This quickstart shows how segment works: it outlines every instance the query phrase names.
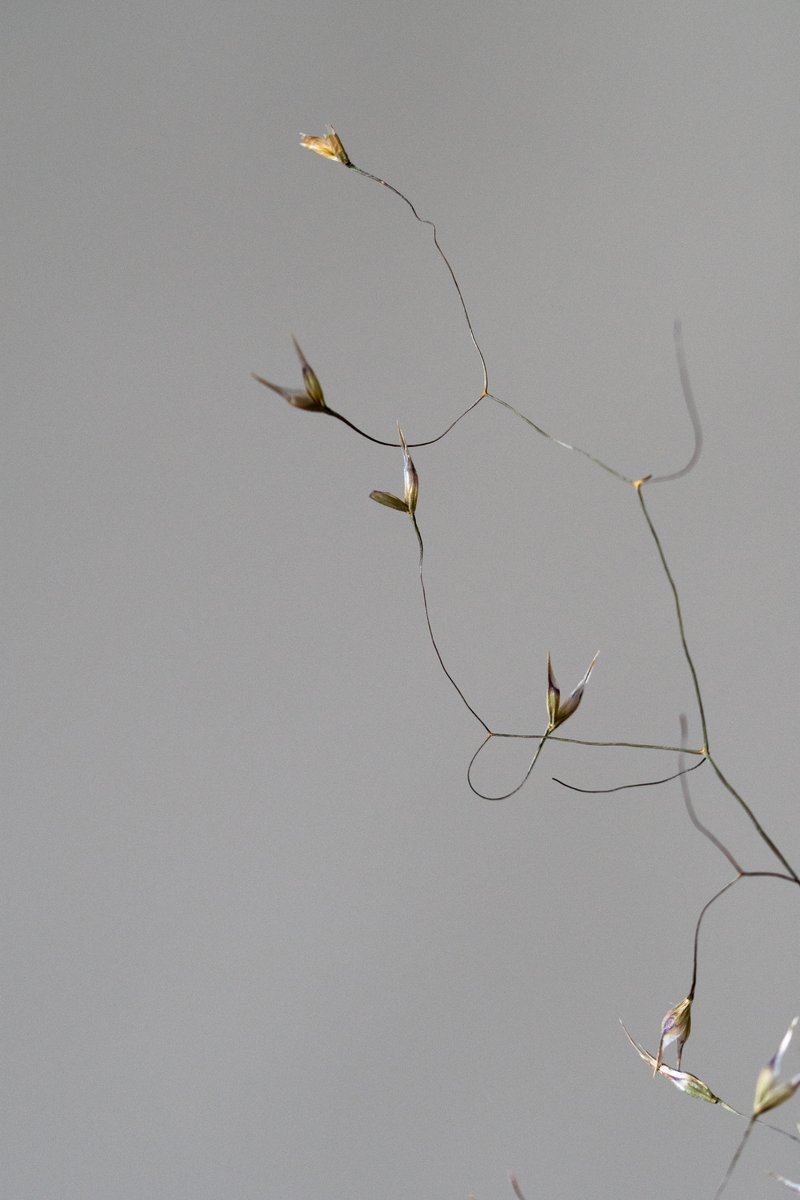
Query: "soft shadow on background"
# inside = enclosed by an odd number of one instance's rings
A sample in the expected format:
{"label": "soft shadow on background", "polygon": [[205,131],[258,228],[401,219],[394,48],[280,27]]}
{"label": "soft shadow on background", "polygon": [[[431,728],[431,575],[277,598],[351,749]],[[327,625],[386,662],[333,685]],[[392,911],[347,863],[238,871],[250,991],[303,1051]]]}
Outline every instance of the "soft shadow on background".
{"label": "soft shadow on background", "polygon": [[[368,445],[331,420],[292,410],[249,377],[300,382],[290,334],[296,334],[334,406],[378,437],[432,438],[481,391],[480,367],[429,234],[389,192],[299,148],[298,135],[334,123],[355,162],[397,184],[439,227],[489,363],[491,388],[559,437],[584,446],[632,476],[676,470],[692,451],[671,338],[679,315],[707,442],[695,472],[648,495],[683,597],[716,755],[790,859],[800,860],[796,799],[798,291],[798,8],[795,2],[403,4],[12,3],[3,52],[6,721],[3,881],[3,1194],[18,1200],[359,1197],[504,1200],[510,1168],[531,1197],[711,1196],[741,1131],[736,1119],[651,1079],[622,1036],[620,1018],[653,1049],[663,1013],[687,992],[695,916],[731,870],[687,822],[677,784],[598,797],[563,791],[550,776],[600,788],[671,773],[674,756],[550,746],[524,791],[501,805],[476,800],[463,775],[482,732],[440,672],[426,635],[409,521],[368,501],[371,488],[401,489],[400,453]],[[681,710],[700,731],[666,585],[631,491],[486,402],[442,443],[416,453],[432,619],[449,669],[493,728],[543,729],[548,650],[566,689],[601,652],[572,736],[675,742]],[[695,1029],[683,1063],[740,1108],[798,1006],[797,899],[790,887],[747,881],[714,909],[703,931]],[[763,1131],[750,1142],[729,1198],[774,1195],[767,1168],[800,1179],[800,1146]],[[697,808],[751,868],[773,865],[705,768],[692,777]],[[495,745],[480,768],[489,791],[514,786],[520,748]]]}

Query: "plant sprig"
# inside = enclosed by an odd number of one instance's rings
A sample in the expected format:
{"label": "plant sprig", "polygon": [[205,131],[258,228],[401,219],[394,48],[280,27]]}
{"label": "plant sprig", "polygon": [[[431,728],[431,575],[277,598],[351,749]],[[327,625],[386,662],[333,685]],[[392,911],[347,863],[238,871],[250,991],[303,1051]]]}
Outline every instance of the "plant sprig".
{"label": "plant sprig", "polygon": [[[747,1126],[716,1194],[718,1200],[729,1181],[753,1129],[765,1113],[789,1100],[800,1086],[800,1073],[781,1083],[777,1077],[797,1021],[793,1021],[774,1056],[759,1075],[750,1116],[719,1099],[701,1078],[682,1070],[682,1056],[691,1032],[692,1009],[698,984],[700,931],[709,909],[745,879],[775,880],[800,886],[800,876],[756,816],[754,809],[731,783],[711,751],[708,719],[698,671],[691,649],[679,590],[644,492],[652,485],[680,480],[696,467],[702,452],[703,432],[690,378],[680,322],[676,321],[673,330],[681,393],[693,434],[693,448],[685,464],[674,470],[632,478],[583,449],[549,433],[531,417],[489,390],[489,368],[458,278],[440,240],[436,224],[420,214],[410,199],[389,181],[354,164],[332,126],[323,136],[301,136],[303,146],[385,189],[403,202],[418,222],[430,228],[435,251],[447,271],[481,369],[482,390],[440,434],[426,441],[408,442],[398,424],[398,441],[382,439],[364,431],[327,403],[320,381],[295,340],[303,381],[302,388],[283,388],[256,374],[258,383],[283,397],[292,407],[329,415],[371,443],[403,451],[403,495],[374,489],[370,497],[382,505],[405,513],[410,519],[418,548],[418,569],[425,621],[437,662],[465,708],[483,729],[485,735],[469,761],[465,778],[472,793],[488,802],[504,801],[519,793],[531,777],[549,740],[590,748],[634,748],[650,753],[678,754],[678,770],[665,776],[603,789],[581,788],[554,777],[556,783],[574,792],[606,796],[623,790],[660,787],[679,778],[686,812],[693,826],[724,856],[735,873],[701,908],[694,928],[690,985],[683,999],[669,1009],[663,1019],[657,1053],[653,1056],[625,1031],[640,1057],[652,1067],[654,1075],[665,1077],[685,1093],[713,1103],[747,1120]],[[579,709],[597,654],[574,690],[563,700],[548,656],[545,695],[547,726],[538,733],[497,731],[466,696],[444,659],[434,630],[424,572],[425,549],[417,515],[420,481],[409,450],[441,441],[486,399],[509,411],[538,434],[559,447],[582,456],[605,473],[634,490],[638,507],[673,601],[678,642],[691,684],[702,736],[701,747],[688,747],[688,721],[681,715],[681,738],[678,747],[665,738],[644,744],[623,740],[595,741],[555,733]],[[744,812],[757,836],[781,866],[781,871],[747,870],[712,830],[699,820],[689,792],[688,774],[707,762],[724,790]],[[481,792],[473,781],[473,768],[487,745],[495,739],[531,740],[536,743],[528,766],[517,785],[502,794]],[[674,1044],[677,1061],[675,1069],[666,1064],[664,1054]],[[521,1200],[522,1194],[515,1177],[509,1176],[513,1192]],[[798,1185],[776,1175],[788,1187],[800,1190]],[[687,755],[699,760],[687,767]]]}

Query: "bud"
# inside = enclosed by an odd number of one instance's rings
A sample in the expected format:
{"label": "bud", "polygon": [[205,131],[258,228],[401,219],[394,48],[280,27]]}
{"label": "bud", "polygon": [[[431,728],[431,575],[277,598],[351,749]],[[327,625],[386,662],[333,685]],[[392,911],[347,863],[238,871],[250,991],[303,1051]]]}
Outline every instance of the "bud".
{"label": "bud", "polygon": [[408,452],[406,442],[398,422],[398,432],[404,456],[404,496],[408,512],[413,515],[416,508],[419,486],[418,474]]}
{"label": "bud", "polygon": [[783,1056],[790,1043],[799,1018],[794,1017],[775,1054],[766,1066],[760,1072],[757,1080],[753,1108],[753,1116],[756,1117],[780,1105],[792,1097],[800,1085],[800,1073],[782,1083],[777,1082]]}
{"label": "bud", "polygon": [[301,145],[324,157],[338,161],[347,167],[351,165],[350,160],[339,137],[331,126],[326,126],[327,131],[324,136],[313,136],[301,134]]}
{"label": "bud", "polygon": [[572,715],[578,707],[581,701],[585,685],[598,657],[599,652],[594,657],[581,681],[562,704],[560,700],[560,690],[554,675],[550,658],[548,654],[548,681],[547,698],[548,732],[551,732]]}
{"label": "bud", "polygon": [[623,1029],[629,1041],[641,1058],[651,1066],[654,1074],[659,1074],[668,1080],[681,1091],[695,1098],[701,1099],[712,1104],[720,1104],[726,1108],[730,1107],[711,1090],[707,1084],[696,1076],[689,1073],[671,1069],[664,1064],[657,1064],[657,1060],[650,1053],[634,1040],[623,1024]]}
{"label": "bud", "polygon": [[317,377],[305,358],[294,336],[292,339],[300,361],[304,382],[304,391],[288,389],[279,386],[256,374],[251,375],[258,382],[281,396],[292,406],[309,411],[328,411],[321,386]]}
{"label": "bud", "polygon": [[321,408],[325,408],[324,395],[319,380],[307,361],[293,335],[292,340],[301,363],[302,372],[307,396]]}
{"label": "bud", "polygon": [[670,1043],[677,1041],[677,1065],[680,1070],[683,1047],[690,1035],[691,1029],[691,1008],[693,997],[689,996],[668,1011],[663,1020],[661,1030],[661,1037],[654,1070],[654,1074],[661,1068],[663,1052]]}
{"label": "bud", "polygon": [[413,518],[417,503],[419,484],[417,472],[409,455],[407,445],[403,433],[398,423],[397,427],[404,458],[404,498],[401,499],[393,494],[384,491],[374,490],[370,493],[370,498],[381,504],[407,513]]}

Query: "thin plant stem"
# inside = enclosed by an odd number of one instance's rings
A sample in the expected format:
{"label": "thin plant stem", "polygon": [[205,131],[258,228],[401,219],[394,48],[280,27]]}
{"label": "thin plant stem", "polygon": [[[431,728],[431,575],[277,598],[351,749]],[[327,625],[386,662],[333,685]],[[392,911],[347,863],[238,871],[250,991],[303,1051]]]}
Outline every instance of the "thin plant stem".
{"label": "thin plant stem", "polygon": [[634,481],[585,450],[560,439],[549,433],[508,402],[489,392],[487,397],[493,400],[499,405],[505,408],[527,424],[543,437],[561,447],[579,454],[619,480],[631,485]]}
{"label": "thin plant stem", "polygon": [[[507,799],[517,793],[527,781],[537,761],[545,741],[582,745],[600,748],[618,747],[675,752],[680,748],[666,745],[622,742],[604,742],[564,737],[547,730],[543,733],[529,734],[521,734],[491,731],[482,721],[487,732],[487,736],[472,756],[467,771],[467,782],[473,793],[482,799],[496,801]],[[531,762],[520,784],[511,791],[501,795],[494,796],[482,793],[472,782],[472,768],[488,742],[492,739],[534,740],[539,743]],[[706,758],[702,750],[689,750],[689,753],[701,756],[701,762],[694,765],[699,767]],[[555,781],[567,787],[571,786],[557,779]],[[635,784],[623,786],[638,787],[646,784]],[[571,790],[581,791],[585,789],[575,788]],[[612,791],[619,789],[608,789]]]}
{"label": "thin plant stem", "polygon": [[649,476],[648,483],[669,482],[683,477],[693,469],[700,457],[703,445],[702,427],[697,406],[695,402],[688,369],[683,342],[681,321],[675,320],[673,330],[680,380],[684,399],[692,427],[694,438],[694,445],[692,453],[686,465],[678,471],[666,474]]}
{"label": "thin plant stem", "polygon": [[[688,781],[682,774],[681,781],[681,788],[685,806],[690,819],[694,826],[722,853],[733,868],[740,876],[745,872],[733,855],[714,833],[699,820],[689,790]],[[681,742],[683,747],[688,735],[688,722],[686,716],[683,712],[680,716]],[[679,764],[683,764],[684,752],[683,749],[679,755]]]}
{"label": "thin plant stem", "polygon": [[[627,748],[662,751],[678,753],[681,748],[673,745],[649,743],[635,743],[624,741],[600,741],[567,737],[555,734],[549,734],[550,740],[562,743],[588,746],[600,748]],[[540,733],[523,733],[499,732],[495,731],[492,735],[498,738],[526,740],[539,740],[545,735]],[[706,754],[703,749],[685,749],[685,753],[705,758]]]}
{"label": "thin plant stem", "polygon": [[712,896],[702,908],[697,920],[695,929],[693,951],[692,978],[691,984],[688,994],[688,999],[693,999],[696,989],[698,962],[699,932],[702,922],[707,911],[718,899],[742,880],[753,878],[765,878],[776,879],[792,883],[796,882],[792,877],[778,872],[758,871],[750,871],[741,869],[735,878],[731,880]]}
{"label": "thin plant stem", "polygon": [[[698,675],[687,641],[679,593],[667,561],[660,538],[645,503],[642,486],[644,482],[666,482],[682,477],[694,467],[701,454],[703,442],[702,428],[691,385],[679,321],[675,322],[674,333],[679,372],[683,395],[694,433],[694,449],[686,465],[676,472],[633,480],[585,450],[553,436],[510,404],[488,391],[488,368],[485,356],[478,342],[464,296],[452,265],[441,245],[435,222],[421,216],[410,199],[386,180],[350,163],[351,169],[390,191],[405,203],[417,221],[430,227],[436,250],[446,267],[458,297],[469,334],[480,360],[483,377],[483,390],[480,396],[436,438],[410,445],[416,447],[433,444],[443,438],[465,416],[487,397],[516,415],[542,436],[558,445],[581,455],[614,477],[635,487],[641,508],[657,550],[673,596],[683,652],[692,677],[701,723],[704,745],[701,753],[708,757],[720,781],[744,809],[762,839],[800,886],[800,878],[760,824],[750,808],[725,777],[708,751],[709,738],[704,706]],[[467,708],[492,737],[489,727],[467,700],[445,665],[432,630],[422,567],[424,549],[419,529],[412,514],[420,549],[420,577],[427,624],[433,647],[442,668]],[[366,433],[334,409],[329,413],[360,435],[377,444],[395,447],[399,443],[385,442]],[[654,749],[668,749],[666,747],[627,743],[601,743],[559,738],[574,744],[632,746]],[[515,794],[531,774],[544,743],[543,737],[521,784],[503,798]],[[471,769],[482,745],[471,760],[468,770],[468,785],[480,795],[471,783]]]}
{"label": "thin plant stem", "polygon": [[657,549],[667,580],[672,591],[683,652],[692,677],[701,723],[704,746],[708,752],[709,739],[703,701],[696,669],[688,644],[685,631],[682,609],[677,588],[672,575],[659,537],[645,503],[642,482],[637,480],[636,491],[643,514]]}
{"label": "thin plant stem", "polygon": [[[681,776],[681,787],[686,810],[695,828],[713,844],[723,855],[736,872],[736,877],[718,891],[703,907],[696,922],[693,947],[692,978],[688,995],[689,1001],[694,998],[697,983],[699,936],[702,923],[707,911],[718,899],[744,878],[775,878],[790,882],[796,882],[792,876],[773,872],[749,871],[742,867],[733,854],[713,832],[700,821],[693,804],[685,771]],[[683,745],[688,735],[688,722],[685,714],[680,714],[681,741]],[[683,762],[683,751],[679,757],[679,763]]]}
{"label": "thin plant stem", "polygon": [[714,1196],[714,1200],[719,1200],[732,1175],[756,1121],[756,1117],[754,1114],[750,1119],[738,1146],[729,1165],[725,1175],[718,1188]]}
{"label": "thin plant stem", "polygon": [[[350,168],[366,178],[386,188],[406,204],[417,221],[431,228],[435,247],[447,269],[459,299],[470,337],[480,359],[483,375],[483,393],[461,416],[465,415],[484,398],[489,398],[504,407],[526,423],[542,436],[560,446],[583,456],[602,469],[627,484],[633,481],[585,450],[553,436],[510,404],[489,392],[488,365],[477,339],[469,312],[459,283],[451,263],[440,244],[436,224],[429,219],[421,216],[410,199],[397,188],[386,180],[367,171],[350,162]],[[450,430],[451,426],[438,438],[432,441],[438,441]],[[427,445],[433,442],[412,444]]]}
{"label": "thin plant stem", "polygon": [[482,792],[474,785],[471,775],[473,767],[478,757],[488,742],[494,736],[503,736],[489,733],[471,759],[467,769],[467,781],[471,791],[480,798],[489,801],[495,802],[508,799],[518,793],[527,781],[535,767],[546,742],[552,734],[548,731],[543,734],[530,763],[522,779],[518,785],[506,793],[498,795],[490,795]]}
{"label": "thin plant stem", "polygon": [[557,777],[552,777],[553,781],[570,790],[584,794],[611,794],[624,790],[635,789],[663,784],[672,781],[701,767],[706,760],[702,760],[669,776],[658,779],[621,785],[609,788],[584,788],[570,784]]}
{"label": "thin plant stem", "polygon": [[438,237],[437,227],[433,221],[420,215],[411,200],[398,189],[387,181],[351,163],[351,168],[361,175],[386,188],[404,202],[409,208],[417,221],[431,228],[435,247],[447,269],[459,299],[470,337],[481,362],[483,377],[483,391],[479,400],[488,394],[488,370],[485,357],[476,337],[470,316],[458,281],[450,261],[441,246]]}
{"label": "thin plant stem", "polygon": [[709,908],[723,895],[744,877],[744,873],[740,872],[735,878],[731,880],[713,895],[702,908],[697,920],[695,930],[693,948],[692,981],[687,995],[690,1000],[694,998],[696,988],[698,965],[699,932],[704,917]]}
{"label": "thin plant stem", "polygon": [[426,621],[430,639],[440,665],[444,673],[468,710],[486,731],[489,737],[493,736],[489,727],[472,706],[446,666],[438,646],[431,623],[423,569],[424,553],[424,545],[420,530],[414,513],[410,513],[419,548],[419,575]]}
{"label": "thin plant stem", "polygon": [[752,809],[726,778],[713,757],[709,754],[708,759],[719,780],[730,794],[734,797],[748,817],[762,840],[786,869],[794,882],[800,886],[800,877],[772,839],[768,835],[756,817]]}
{"label": "thin plant stem", "polygon": [[[554,781],[571,790],[587,794],[609,794],[628,789],[659,785],[680,777],[686,811],[693,825],[726,859],[736,874],[702,906],[696,921],[693,940],[691,984],[687,999],[693,1001],[698,984],[700,928],[710,908],[739,882],[747,878],[778,879],[800,886],[800,877],[764,829],[751,808],[726,777],[710,752],[707,721],[698,673],[688,644],[680,596],[658,533],[644,499],[644,484],[674,481],[688,474],[699,461],[703,446],[703,431],[689,375],[680,322],[676,321],[673,328],[680,384],[695,443],[687,463],[677,471],[631,479],[584,449],[553,436],[511,404],[490,392],[487,361],[478,341],[459,281],[440,243],[436,223],[421,216],[409,198],[389,182],[351,163],[331,129],[328,145],[319,151],[337,158],[360,175],[389,190],[409,208],[416,221],[431,228],[433,242],[455,288],[469,335],[480,361],[483,379],[482,393],[434,439],[408,444],[412,447],[433,445],[443,438],[487,397],[516,416],[541,436],[563,448],[575,452],[615,478],[635,488],[641,510],[657,551],[672,595],[683,654],[691,676],[704,741],[700,750],[686,747],[688,723],[682,714],[680,747],[619,741],[594,741],[555,735],[552,728],[560,723],[556,715],[543,734],[495,733],[472,706],[445,664],[433,631],[423,570],[424,544],[414,511],[416,488],[410,501],[407,482],[406,503],[419,546],[419,575],[427,628],[439,665],[466,708],[482,727],[486,735],[467,765],[467,782],[473,794],[488,801],[506,800],[519,792],[530,777],[548,740],[594,747],[618,747],[678,752],[679,771],[665,778],[601,789],[579,788],[553,776]],[[721,839],[698,818],[687,782],[687,774],[709,760],[718,780],[742,808],[759,837],[787,872],[745,870]],[[493,738],[535,740],[536,749],[519,785],[499,796],[482,793],[472,781],[472,771],[481,753]],[[748,1123],[713,1200],[720,1200],[763,1108],[748,1117],[713,1096],[709,1097]],[[373,437],[338,412],[325,407],[326,412],[371,443],[395,448],[399,444]],[[378,492],[374,496],[393,507],[403,507],[402,501]],[[513,1174],[508,1178],[517,1200],[525,1200]],[[683,766],[687,754],[700,758],[692,767]],[[660,1069],[664,1037],[663,1033],[655,1069]],[[680,1068],[684,1038],[678,1045],[678,1072]],[[633,1044],[642,1057],[651,1058],[637,1043]],[[400,439],[408,464],[407,445]],[[310,145],[320,139],[303,139],[306,145]],[[778,1055],[791,1035],[792,1025]],[[784,1134],[777,1126],[766,1126]]]}
{"label": "thin plant stem", "polygon": [[[408,448],[417,448],[432,445],[440,441],[466,416],[485,398],[486,393],[483,393],[474,401],[458,416],[449,424],[443,432],[431,439],[414,443],[407,443]],[[338,420],[365,439],[377,445],[394,448],[401,448],[400,443],[383,440],[370,435],[334,409],[328,408],[324,410],[331,416]]]}

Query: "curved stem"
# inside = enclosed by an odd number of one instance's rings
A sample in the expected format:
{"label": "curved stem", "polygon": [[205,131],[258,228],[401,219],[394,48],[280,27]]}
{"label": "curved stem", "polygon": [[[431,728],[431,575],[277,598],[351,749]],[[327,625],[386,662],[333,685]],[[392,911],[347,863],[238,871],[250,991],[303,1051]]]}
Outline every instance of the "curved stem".
{"label": "curved stem", "polygon": [[643,488],[640,482],[636,487],[636,491],[643,514],[655,544],[668,582],[673,595],[679,631],[684,655],[692,677],[701,723],[704,745],[707,750],[709,742],[707,726],[702,696],[697,673],[687,642],[679,594],[667,562],[661,542],[646,506],[643,493]]}
{"label": "curved stem", "polygon": [[[555,734],[548,734],[549,740],[567,744],[574,744],[602,748],[628,748],[663,751],[678,753],[682,747],[664,744],[642,743],[635,743],[623,741],[600,741],[567,737]],[[546,736],[541,733],[534,733],[526,734],[506,732],[493,732],[493,736],[500,738],[524,740],[536,740]],[[704,749],[690,749],[684,748],[683,753],[705,758],[706,754]]]}
{"label": "curved stem", "polygon": [[398,189],[383,179],[350,163],[351,168],[361,175],[373,181],[386,188],[403,201],[409,208],[417,221],[431,228],[435,247],[447,269],[459,299],[470,337],[481,362],[483,377],[483,395],[488,394],[488,370],[485,357],[477,340],[466,304],[457,278],[450,262],[439,243],[437,229],[434,222],[426,218],[421,217],[413,203]]}
{"label": "curved stem", "polygon": [[696,924],[694,937],[692,978],[688,996],[690,1000],[694,998],[696,987],[698,964],[699,931],[704,917],[709,908],[724,894],[744,877],[744,873],[740,873],[720,889],[702,908]]}
{"label": "curved stem", "polygon": [[[459,283],[453,268],[439,241],[437,228],[434,222],[421,216],[410,199],[397,188],[384,179],[371,173],[351,162],[348,166],[362,176],[386,188],[406,204],[417,221],[431,228],[435,247],[447,269],[459,300],[470,337],[480,360],[483,376],[483,391],[481,397],[460,416],[465,415],[486,396],[510,411],[547,439],[562,447],[579,454],[623,482],[632,483],[631,479],[581,448],[553,436],[519,411],[512,405],[489,392],[488,367],[484,354],[477,340],[471,318]],[[443,434],[429,442],[412,444],[417,446],[431,444],[450,431],[452,424]],[[373,442],[379,439],[370,438]]]}
{"label": "curved stem", "polygon": [[488,397],[509,411],[527,424],[539,434],[557,445],[581,455],[611,475],[625,483],[632,484],[634,481],[582,448],[575,446],[552,435],[537,424],[530,418],[526,416],[508,402],[488,392]]}
{"label": "curved stem", "polygon": [[[744,870],[734,856],[714,833],[702,823],[697,815],[690,793],[687,780],[682,776],[681,781],[681,788],[685,806],[690,819],[697,830],[711,842],[724,856],[738,875],[742,875]],[[680,724],[682,747],[688,735],[688,722],[685,714],[681,713],[679,718]],[[684,755],[683,749],[679,755],[679,765],[683,765]]]}
{"label": "curved stem", "polygon": [[444,662],[434,635],[430,618],[428,603],[423,571],[424,545],[415,515],[410,513],[419,548],[419,575],[423,599],[424,609],[429,636],[441,668],[468,710],[482,726],[489,736],[493,736],[489,727],[467,700],[463,692],[449,671]]}
{"label": "curved stem", "polygon": [[[432,445],[443,439],[448,433],[486,397],[486,392],[482,394],[448,425],[444,431],[432,439],[414,443],[407,443],[407,448],[417,448]],[[375,444],[387,447],[402,448],[400,443],[387,441],[377,438],[369,434],[338,412],[330,408],[324,409],[328,414],[341,422],[362,437]]]}
{"label": "curved stem", "polygon": [[683,477],[693,469],[700,457],[703,445],[703,436],[699,413],[693,395],[683,343],[681,322],[676,319],[673,329],[679,373],[684,400],[692,427],[694,438],[694,445],[692,453],[686,465],[677,471],[667,474],[650,476],[648,482],[653,483],[667,482]]}
{"label": "curved stem", "polygon": [[467,771],[467,781],[471,791],[481,799],[494,802],[508,799],[520,791],[530,776],[537,762],[545,743],[550,737],[549,731],[543,735],[521,782],[514,788],[508,792],[500,795],[491,795],[483,793],[473,784],[471,776],[472,769],[478,757],[490,739],[494,736],[502,736],[489,733],[470,760]]}
{"label": "curved stem", "polygon": [[725,1175],[714,1196],[714,1200],[719,1200],[736,1166],[757,1118],[754,1114],[750,1118],[741,1140],[729,1165]]}
{"label": "curved stem", "polygon": [[792,883],[796,882],[792,876],[776,872],[741,870],[737,876],[721,888],[702,908],[697,921],[694,936],[692,978],[688,996],[690,1000],[694,998],[696,987],[698,968],[698,954],[700,926],[707,911],[719,898],[742,880],[750,878],[765,878],[776,879]]}
{"label": "curved stem", "polygon": [[584,788],[572,785],[557,777],[552,777],[553,781],[570,790],[584,794],[612,794],[623,790],[636,789],[644,787],[655,786],[672,781],[701,767],[707,759],[703,758],[698,762],[687,768],[683,768],[670,776],[658,779],[621,785],[609,788]]}
{"label": "curved stem", "polygon": [[754,812],[743,798],[730,783],[724,775],[713,757],[709,754],[708,759],[718,778],[723,785],[739,804],[750,820],[760,838],[784,867],[796,884],[800,885],[800,877],[772,839],[768,835],[756,817]]}

